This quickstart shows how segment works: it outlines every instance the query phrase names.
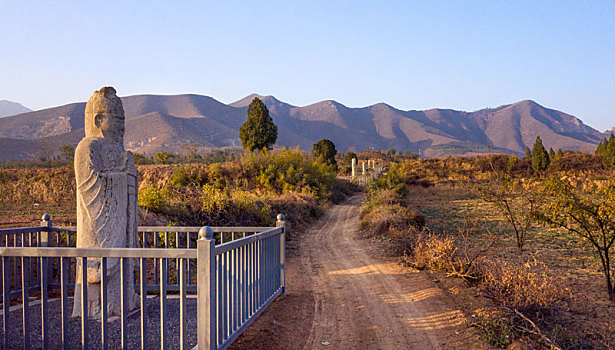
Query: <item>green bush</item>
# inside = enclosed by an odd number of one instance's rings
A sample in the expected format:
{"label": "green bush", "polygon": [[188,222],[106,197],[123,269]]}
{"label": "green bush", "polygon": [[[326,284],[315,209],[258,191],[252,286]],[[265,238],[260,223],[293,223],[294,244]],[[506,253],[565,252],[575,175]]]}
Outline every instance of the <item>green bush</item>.
{"label": "green bush", "polygon": [[169,191],[167,188],[159,189],[153,186],[148,186],[144,188],[139,190],[138,201],[140,206],[144,208],[156,212],[160,212],[168,205]]}
{"label": "green bush", "polygon": [[256,180],[258,187],[263,190],[276,194],[281,194],[291,192],[313,195],[318,201],[327,200],[331,193],[331,189],[336,179],[335,171],[333,167],[316,161],[312,157],[301,152],[297,149],[292,150],[286,149],[286,150],[275,152],[266,151],[257,153],[248,153],[241,160],[241,164]]}

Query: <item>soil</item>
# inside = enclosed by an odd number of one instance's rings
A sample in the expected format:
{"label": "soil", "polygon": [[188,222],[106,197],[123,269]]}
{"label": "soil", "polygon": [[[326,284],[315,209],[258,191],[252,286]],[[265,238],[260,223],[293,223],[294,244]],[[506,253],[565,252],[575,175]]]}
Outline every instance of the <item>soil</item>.
{"label": "soil", "polygon": [[287,259],[287,295],[273,303],[267,311],[233,344],[232,349],[452,349],[478,349],[487,348],[479,339],[463,313],[431,277],[425,273],[402,265],[396,259],[387,255],[380,245],[373,240],[359,237],[359,209],[362,197],[356,196],[344,203],[331,207],[320,221],[315,224],[313,229],[299,239],[295,248],[290,250]]}

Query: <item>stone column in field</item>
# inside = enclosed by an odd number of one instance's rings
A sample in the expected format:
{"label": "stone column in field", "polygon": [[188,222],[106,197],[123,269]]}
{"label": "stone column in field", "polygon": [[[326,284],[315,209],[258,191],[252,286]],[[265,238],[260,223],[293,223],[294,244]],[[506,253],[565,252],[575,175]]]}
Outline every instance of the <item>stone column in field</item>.
{"label": "stone column in field", "polygon": [[[122,102],[113,87],[105,87],[94,93],[87,103],[85,110],[85,136],[78,144],[75,151],[75,173],[77,188],[77,240],[76,244],[78,248],[116,248],[137,247],[137,201],[138,175],[131,152],[127,152],[124,147],[124,112]],[[73,316],[81,316],[81,288],[87,284],[87,308],[89,317],[100,319],[101,308],[101,262],[99,258],[87,259],[87,281],[82,281],[82,265],[78,263],[73,312]],[[121,301],[120,278],[120,258],[107,258],[106,280],[107,284],[107,311],[109,317],[120,314]],[[129,311],[138,307],[133,278],[134,263],[132,259],[128,259],[125,264],[124,286],[127,290],[127,303]]]}
{"label": "stone column in field", "polygon": [[365,176],[366,174],[366,163],[364,162],[362,162],[362,175]]}
{"label": "stone column in field", "polygon": [[351,176],[353,180],[356,178],[357,174],[357,160],[356,158],[352,158],[352,162],[351,164],[352,166],[351,171]]}

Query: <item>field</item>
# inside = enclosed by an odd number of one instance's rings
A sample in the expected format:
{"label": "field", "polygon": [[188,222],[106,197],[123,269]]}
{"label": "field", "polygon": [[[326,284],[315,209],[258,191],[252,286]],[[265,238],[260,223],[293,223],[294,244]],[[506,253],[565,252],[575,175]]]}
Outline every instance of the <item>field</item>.
{"label": "field", "polygon": [[[456,235],[467,222],[479,218],[480,229],[468,236],[469,245],[477,247],[486,247],[493,239],[489,232],[497,236],[497,241],[490,250],[485,253],[486,258],[496,257],[516,265],[536,258],[546,265],[548,274],[557,280],[561,288],[569,288],[574,296],[560,306],[561,316],[558,323],[569,331],[570,342],[582,346],[582,337],[606,336],[610,334],[612,343],[613,329],[615,322],[615,304],[607,300],[605,291],[604,280],[599,262],[591,247],[580,241],[564,230],[538,226],[530,231],[522,253],[517,252],[513,235],[504,218],[487,203],[466,187],[459,184],[455,185],[449,184],[435,184],[431,187],[409,186],[408,201],[409,205],[424,214],[429,229],[434,232]],[[473,300],[479,308],[485,304],[477,299]]]}
{"label": "field", "polygon": [[[464,158],[409,160],[388,164],[389,172],[370,187],[362,212],[361,226],[365,234],[397,242],[396,253],[405,263],[431,273],[474,320],[474,325],[481,330],[485,341],[499,348],[515,346],[575,349],[596,348],[613,348],[615,343],[615,303],[609,300],[603,267],[596,249],[588,240],[557,225],[548,225],[549,214],[568,211],[576,200],[584,205],[593,201],[600,206],[596,213],[608,219],[602,224],[612,228],[612,195],[604,191],[612,191],[613,172],[604,168],[598,156],[574,152],[567,152],[554,158],[547,170],[539,173],[532,169],[530,160],[513,156],[494,155]],[[514,214],[519,237],[523,237],[524,225],[528,223],[524,241],[515,235],[507,208]],[[562,187],[553,185],[570,183],[569,192],[575,194],[562,201]],[[606,249],[613,258],[612,245]],[[591,226],[596,234],[600,225]],[[607,233],[607,245],[612,233]]]}

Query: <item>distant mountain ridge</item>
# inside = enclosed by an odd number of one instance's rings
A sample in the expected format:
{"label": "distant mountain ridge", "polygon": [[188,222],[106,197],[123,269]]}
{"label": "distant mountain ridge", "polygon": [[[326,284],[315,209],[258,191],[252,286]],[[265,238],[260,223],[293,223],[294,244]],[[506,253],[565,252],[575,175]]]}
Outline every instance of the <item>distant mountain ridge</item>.
{"label": "distant mountain ridge", "polygon": [[[489,151],[522,154],[526,146],[532,147],[536,136],[540,136],[547,148],[592,151],[606,135],[586,125],[579,119],[566,113],[544,107],[530,100],[472,112],[466,112],[447,109],[414,110],[404,111],[383,103],[360,108],[351,108],[332,100],[321,101],[307,106],[298,107],[278,100],[272,96],[250,95],[227,105],[208,96],[185,94],[181,95],[135,95],[122,98],[126,116],[125,146],[133,151],[149,154],[164,150],[182,153],[189,144],[207,148],[216,147],[239,146],[238,129],[245,120],[247,107],[254,97],[260,97],[267,106],[274,121],[278,126],[278,145],[310,150],[314,143],[323,138],[331,139],[340,151],[394,148],[401,151],[409,150],[427,157],[484,153]],[[0,160],[37,157],[41,149],[57,148],[65,144],[76,144],[83,135],[84,111],[85,103],[75,103],[0,119],[0,149],[12,151],[0,153]]]}
{"label": "distant mountain ridge", "polygon": [[0,100],[0,118],[11,116],[23,113],[29,112],[31,111],[29,108],[25,107],[19,103],[6,100]]}

